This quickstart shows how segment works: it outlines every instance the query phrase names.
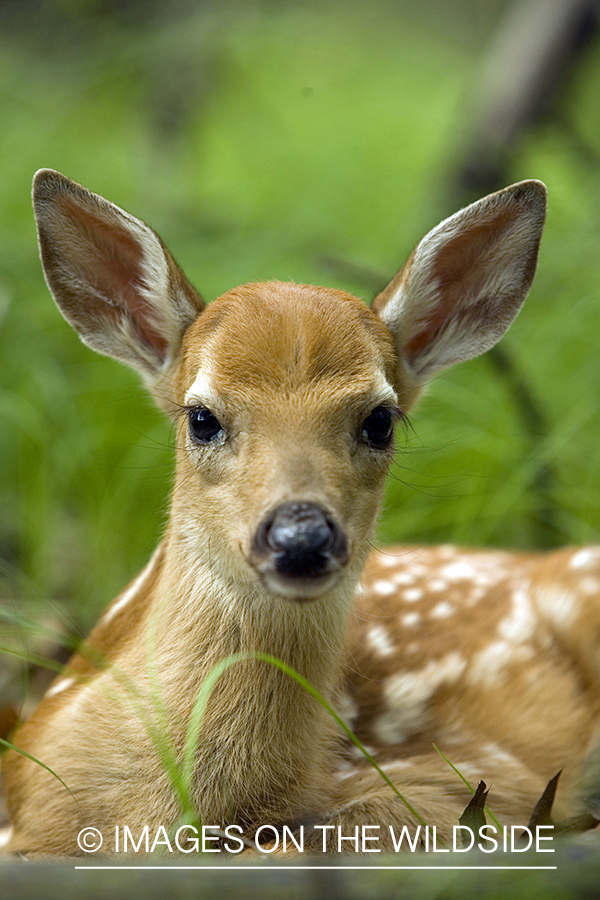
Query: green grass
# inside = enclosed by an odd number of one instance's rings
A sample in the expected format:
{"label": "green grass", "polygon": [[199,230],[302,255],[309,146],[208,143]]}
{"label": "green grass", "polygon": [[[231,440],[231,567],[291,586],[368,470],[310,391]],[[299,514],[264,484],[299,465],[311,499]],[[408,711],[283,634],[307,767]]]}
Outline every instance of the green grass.
{"label": "green grass", "polygon": [[[57,313],[41,277],[28,196],[34,170],[53,166],[145,219],[157,230],[207,300],[241,281],[275,278],[339,285],[369,299],[374,291],[353,270],[354,265],[392,275],[424,232],[454,210],[447,199],[460,153],[482,53],[494,13],[477,22],[473,4],[400,6],[379,0],[371,4],[228,4],[130,23],[70,3],[47,43],[40,32],[16,28],[0,37],[0,198],[0,311],[2,334],[0,345],[0,555],[6,604],[34,616],[50,610],[83,631],[148,557],[165,521],[171,469],[171,429],[150,404],[133,373],[84,349]],[[525,308],[504,343],[548,422],[546,433],[534,437],[525,428],[511,387],[484,357],[437,379],[416,414],[390,480],[380,532],[382,541],[442,541],[524,547],[599,540],[600,468],[597,416],[600,376],[596,351],[600,326],[598,235],[600,220],[600,168],[583,158],[577,143],[559,122],[549,122],[531,131],[515,156],[507,181],[536,176],[549,184],[550,209],[537,280]],[[573,129],[594,155],[599,152],[597,99],[600,88],[600,61],[591,54],[579,71],[562,105]],[[549,465],[553,478],[540,496],[539,472]],[[328,256],[342,261],[339,274],[326,263]]]}
{"label": "green grass", "polygon": [[[177,821],[172,827],[173,831],[185,824],[201,827],[203,823],[193,797],[193,781],[197,747],[206,710],[217,682],[228,669],[250,660],[255,660],[277,668],[294,681],[318,703],[346,737],[361,753],[406,808],[424,828],[427,824],[410,802],[399,790],[343,719],[317,689],[290,665],[268,653],[258,652],[238,652],[225,657],[210,672],[201,685],[193,705],[181,752],[177,749],[178,741],[171,729],[170,722],[174,713],[165,706],[156,661],[156,619],[150,621],[146,636],[146,669],[148,676],[148,688],[142,688],[109,659],[85,644],[81,649],[83,657],[90,662],[98,674],[106,670],[110,676],[95,686],[98,691],[129,710],[141,723],[167,777],[180,811]],[[23,657],[26,661],[56,673],[60,668],[53,659],[33,655],[28,651],[0,645],[0,653]],[[0,623],[17,625],[23,637],[26,631],[39,636],[44,630],[40,623],[21,616],[13,616],[0,608]],[[0,737],[0,750],[13,749],[52,774],[71,796],[74,803],[79,803],[68,784],[50,767],[20,747]],[[55,643],[70,645],[71,641],[60,635],[53,635]],[[90,683],[90,675],[78,676],[81,684]],[[471,786],[465,781],[468,788],[473,792]]]}

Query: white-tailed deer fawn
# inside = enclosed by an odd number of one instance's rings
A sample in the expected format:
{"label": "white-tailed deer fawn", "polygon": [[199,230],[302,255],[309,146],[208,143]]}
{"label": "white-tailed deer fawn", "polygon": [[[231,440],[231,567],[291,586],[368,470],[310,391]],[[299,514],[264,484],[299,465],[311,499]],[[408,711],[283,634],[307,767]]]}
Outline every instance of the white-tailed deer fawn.
{"label": "white-tailed deer fawn", "polygon": [[[115,826],[154,830],[180,822],[181,800],[161,751],[157,728],[179,762],[190,763],[190,792],[198,820],[221,829],[236,824],[251,838],[260,825],[338,824],[346,836],[358,825],[379,826],[379,847],[393,847],[388,826],[416,826],[418,821],[303,686],[259,654],[269,654],[296,670],[339,710],[422,818],[447,837],[471,794],[432,746],[435,741],[468,780],[491,782],[490,806],[508,823],[525,824],[547,780],[565,766],[563,810],[578,809],[574,785],[598,720],[600,550],[565,551],[547,557],[406,547],[367,555],[394,446],[393,429],[434,373],[491,348],[515,318],[534,277],[546,203],[545,186],[529,180],[494,194],[453,215],[428,234],[370,309],[346,293],[326,288],[274,282],[237,287],[206,307],[152,230],[139,220],[54,171],[42,170],[34,180],[34,203],[46,280],[62,313],[89,346],[138,369],[161,407],[177,422],[177,473],[169,522],[163,539],[145,569],[108,608],[83,648],[51,686],[40,707],[13,739],[16,745],[51,768],[70,788],[23,754],[8,753],[5,768],[6,797],[12,825],[9,849],[26,853],[77,854],[77,834],[88,825],[103,833],[105,851],[114,851]],[[200,718],[194,719],[196,699],[214,672],[218,672]],[[324,829],[312,828],[305,847],[322,850]]]}

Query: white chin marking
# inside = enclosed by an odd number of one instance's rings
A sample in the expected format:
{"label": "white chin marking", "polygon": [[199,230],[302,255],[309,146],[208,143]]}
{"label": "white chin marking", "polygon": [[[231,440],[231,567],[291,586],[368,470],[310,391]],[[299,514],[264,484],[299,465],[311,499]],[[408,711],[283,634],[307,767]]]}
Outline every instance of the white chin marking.
{"label": "white chin marking", "polygon": [[313,581],[308,579],[294,583],[291,579],[285,579],[273,572],[266,572],[261,575],[262,582],[269,592],[293,601],[306,601],[318,598],[331,589],[338,580],[338,573],[334,572]]}

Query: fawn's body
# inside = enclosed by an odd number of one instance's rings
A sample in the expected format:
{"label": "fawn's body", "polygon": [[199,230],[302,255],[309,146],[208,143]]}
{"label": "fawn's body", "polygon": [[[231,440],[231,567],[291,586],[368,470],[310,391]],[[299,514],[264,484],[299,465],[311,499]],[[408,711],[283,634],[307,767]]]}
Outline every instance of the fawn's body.
{"label": "fawn's body", "polygon": [[[545,190],[538,182],[524,182],[472,205],[431,232],[370,310],[352,296],[330,289],[275,283],[237,287],[206,308],[148,226],[59,175],[45,170],[35,180],[34,198],[46,279],[63,313],[92,347],[137,367],[162,407],[177,420],[177,476],[167,532],[147,567],[108,609],[80,654],[73,658],[14,742],[60,774],[78,803],[49,772],[14,751],[6,760],[6,790],[13,831],[8,849],[32,853],[77,853],[76,834],[86,825],[103,831],[107,852],[113,827],[173,826],[182,810],[161,751],[170,740],[181,762],[196,698],[215,668],[233,654],[269,654],[295,669],[343,713],[420,815],[447,835],[470,797],[458,777],[432,748],[434,741],[468,779],[492,782],[491,807],[508,821],[524,825],[547,780],[566,766],[563,811],[579,810],[577,795],[568,789],[593,742],[599,709],[595,637],[600,564],[594,551],[568,551],[548,557],[419,548],[373,554],[363,571],[393,450],[393,428],[434,372],[491,347],[515,317],[533,278],[545,209]],[[222,828],[237,823],[250,838],[258,826],[309,823],[382,826],[381,848],[389,825],[416,824],[415,817],[349,743],[343,742],[327,713],[290,675],[263,659],[237,657],[213,685],[192,750],[191,800],[202,822]],[[320,849],[319,833],[307,848]]]}

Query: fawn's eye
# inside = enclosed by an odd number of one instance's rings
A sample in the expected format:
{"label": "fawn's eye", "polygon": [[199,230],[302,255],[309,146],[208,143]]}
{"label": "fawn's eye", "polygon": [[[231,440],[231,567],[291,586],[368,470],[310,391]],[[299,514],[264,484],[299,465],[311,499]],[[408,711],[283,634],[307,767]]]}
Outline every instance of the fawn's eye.
{"label": "fawn's eye", "polygon": [[386,449],[390,446],[392,440],[394,428],[394,416],[392,410],[384,406],[377,406],[369,415],[363,423],[361,433],[361,439],[372,448],[381,450]]}
{"label": "fawn's eye", "polygon": [[196,407],[188,411],[189,430],[192,440],[199,444],[205,444],[214,441],[222,435],[223,431],[222,427],[218,420],[211,411],[203,407]]}

